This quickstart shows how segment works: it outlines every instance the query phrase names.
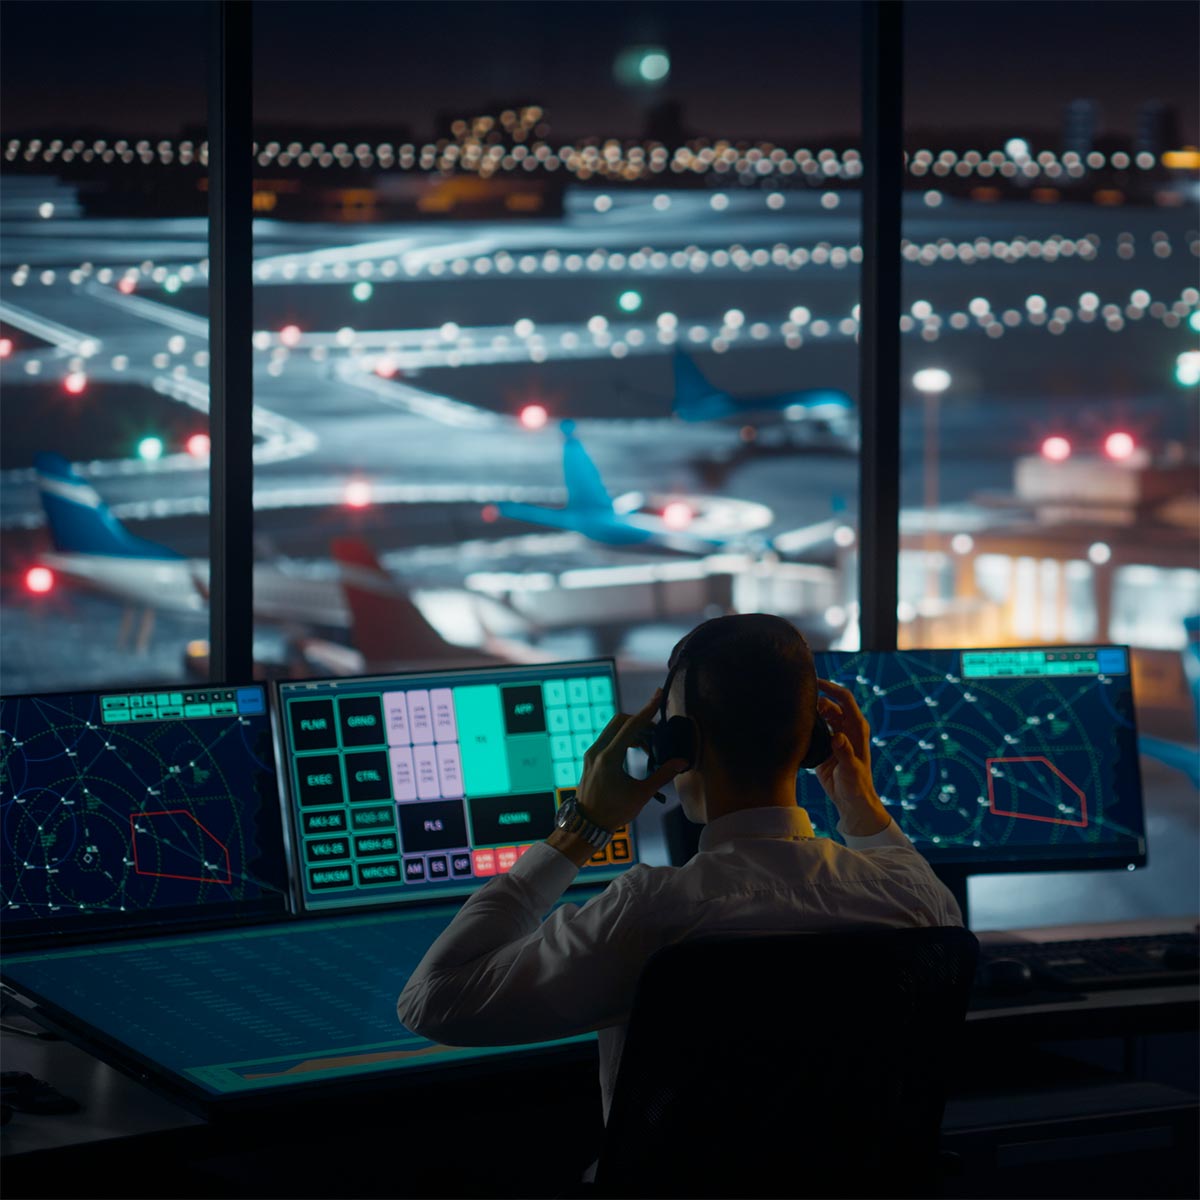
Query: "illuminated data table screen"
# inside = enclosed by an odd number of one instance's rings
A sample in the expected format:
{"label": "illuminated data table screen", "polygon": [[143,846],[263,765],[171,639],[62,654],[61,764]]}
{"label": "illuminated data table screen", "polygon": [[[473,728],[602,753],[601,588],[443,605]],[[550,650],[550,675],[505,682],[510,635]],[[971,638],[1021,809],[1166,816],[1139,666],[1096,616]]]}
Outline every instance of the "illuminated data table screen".
{"label": "illuminated data table screen", "polygon": [[[552,831],[557,808],[579,783],[583,755],[616,711],[615,675],[610,661],[278,684],[296,872],[304,907],[313,910],[463,894],[510,868],[525,849]],[[623,827],[584,870],[588,882],[610,878],[636,862],[632,831]]]}
{"label": "illuminated data table screen", "polygon": [[83,928],[126,927],[279,914],[286,910],[288,886],[266,694],[260,685],[238,687],[36,695],[0,699],[0,867],[5,937],[53,935]]}
{"label": "illuminated data table screen", "polygon": [[[873,773],[876,787],[895,820],[931,862],[970,864],[972,870],[1033,868],[1050,862],[1059,867],[1144,864],[1146,851],[1141,785],[1128,650],[1120,645],[1023,649],[909,650],[886,653],[823,652],[815,655],[818,673],[850,689],[871,726]],[[837,818],[813,774],[801,773],[798,794],[820,832],[832,831]]]}

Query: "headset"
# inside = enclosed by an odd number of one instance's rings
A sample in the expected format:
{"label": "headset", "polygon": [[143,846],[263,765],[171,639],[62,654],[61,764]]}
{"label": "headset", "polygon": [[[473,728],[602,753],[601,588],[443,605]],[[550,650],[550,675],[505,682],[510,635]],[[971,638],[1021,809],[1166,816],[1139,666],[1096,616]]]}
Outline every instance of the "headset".
{"label": "headset", "polygon": [[[694,768],[699,760],[703,742],[703,734],[695,718],[687,715],[665,716],[668,700],[674,679],[680,670],[697,662],[723,638],[725,629],[717,622],[706,627],[702,626],[685,641],[675,662],[670,668],[662,689],[659,710],[659,720],[650,728],[645,745],[648,756],[648,774],[652,774],[664,763],[673,759],[686,760],[685,771]],[[833,754],[831,731],[819,712],[814,714],[814,721],[808,749],[799,765],[803,769],[814,770]],[[690,678],[685,678],[685,706],[690,709],[686,694],[691,691]],[[664,803],[665,797],[657,792],[654,798]]]}

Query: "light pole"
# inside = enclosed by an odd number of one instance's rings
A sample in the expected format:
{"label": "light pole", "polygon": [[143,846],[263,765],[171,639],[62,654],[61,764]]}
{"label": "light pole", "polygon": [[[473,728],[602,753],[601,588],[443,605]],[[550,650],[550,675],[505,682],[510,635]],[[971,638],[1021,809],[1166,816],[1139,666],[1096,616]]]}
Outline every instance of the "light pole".
{"label": "light pole", "polygon": [[913,386],[923,395],[924,459],[923,468],[925,525],[923,543],[925,558],[925,583],[924,592],[926,599],[937,599],[936,577],[932,567],[935,544],[934,531],[935,516],[939,501],[939,415],[941,398],[952,382],[949,372],[941,368],[924,368],[914,373],[912,380]]}

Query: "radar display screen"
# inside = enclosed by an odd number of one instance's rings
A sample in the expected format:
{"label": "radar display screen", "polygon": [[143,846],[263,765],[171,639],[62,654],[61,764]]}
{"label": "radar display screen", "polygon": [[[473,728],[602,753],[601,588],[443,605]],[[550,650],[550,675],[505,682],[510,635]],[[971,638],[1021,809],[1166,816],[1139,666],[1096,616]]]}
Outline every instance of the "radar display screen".
{"label": "radar display screen", "polygon": [[[1144,864],[1146,854],[1141,786],[1128,650],[1114,645],[1025,649],[913,650],[886,653],[816,652],[817,674],[850,689],[871,726],[872,776],[889,813],[930,862],[970,864],[974,870],[1019,870],[1045,866]],[[831,833],[838,818],[814,775],[801,772],[797,799],[810,813],[819,832]]]}
{"label": "radar display screen", "polygon": [[[579,783],[584,753],[618,709],[615,673],[611,659],[567,664],[516,666],[278,684],[278,708],[299,899],[306,910],[327,910],[374,904],[417,901],[466,894],[497,874],[506,873],[529,846],[552,832],[557,808]],[[584,883],[613,878],[637,861],[632,829],[623,826],[583,870]]]}
{"label": "radar display screen", "polygon": [[265,689],[253,685],[166,691],[32,695],[0,699],[0,883],[5,941],[112,929],[196,923],[284,913],[287,907],[287,876]]}

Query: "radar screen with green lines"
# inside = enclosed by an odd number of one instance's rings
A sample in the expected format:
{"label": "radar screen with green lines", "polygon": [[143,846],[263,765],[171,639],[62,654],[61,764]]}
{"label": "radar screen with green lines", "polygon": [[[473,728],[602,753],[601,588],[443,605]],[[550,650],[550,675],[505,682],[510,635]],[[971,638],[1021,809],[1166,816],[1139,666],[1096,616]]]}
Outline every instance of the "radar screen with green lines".
{"label": "radar screen with green lines", "polygon": [[[1128,648],[1119,646],[1056,647],[876,652],[824,652],[815,654],[818,674],[851,690],[870,725],[872,766],[876,788],[894,819],[926,858],[934,863],[967,864],[971,871],[1054,869],[1144,865],[1147,852]],[[837,817],[814,775],[802,771],[797,793],[819,833],[832,833]]]}
{"label": "radar screen with green lines", "polygon": [[5,942],[21,938],[282,915],[287,911],[288,887],[267,698],[262,685],[10,696],[0,699],[0,884]]}
{"label": "radar screen with green lines", "polygon": [[[287,813],[299,902],[308,912],[463,895],[511,868],[523,852],[553,831],[557,807],[579,785],[583,755],[618,708],[615,673],[611,659],[567,664],[506,666],[364,678],[278,682],[277,709]],[[633,830],[623,826],[582,871],[581,882],[605,882],[637,862]]]}

